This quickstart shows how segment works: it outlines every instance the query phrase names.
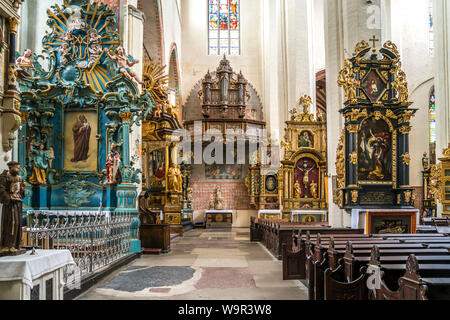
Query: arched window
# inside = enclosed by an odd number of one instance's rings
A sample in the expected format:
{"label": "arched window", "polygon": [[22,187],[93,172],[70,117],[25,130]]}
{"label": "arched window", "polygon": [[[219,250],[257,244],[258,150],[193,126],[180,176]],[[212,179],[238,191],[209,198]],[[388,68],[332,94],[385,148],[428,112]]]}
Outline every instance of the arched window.
{"label": "arched window", "polygon": [[208,0],[209,6],[208,22],[209,26],[209,37],[208,41],[209,49],[209,55],[220,55],[224,54],[229,55],[240,55],[240,7],[239,0]]}
{"label": "arched window", "polygon": [[434,28],[433,9],[433,0],[429,0],[429,6],[428,4],[429,10],[429,51],[431,56],[435,55],[434,54]]}
{"label": "arched window", "polygon": [[430,94],[429,105],[429,113],[430,135],[430,159],[432,164],[436,164],[436,115],[435,92],[434,88],[433,88]]}

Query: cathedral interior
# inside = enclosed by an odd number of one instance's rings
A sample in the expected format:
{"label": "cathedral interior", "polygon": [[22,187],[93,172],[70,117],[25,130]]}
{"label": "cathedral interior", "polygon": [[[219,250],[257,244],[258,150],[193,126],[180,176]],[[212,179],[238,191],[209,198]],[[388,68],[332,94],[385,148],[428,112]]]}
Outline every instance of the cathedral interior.
{"label": "cathedral interior", "polygon": [[[444,0],[0,0],[0,300],[450,300],[450,36],[447,29],[450,13]],[[185,305],[177,314],[196,314]]]}

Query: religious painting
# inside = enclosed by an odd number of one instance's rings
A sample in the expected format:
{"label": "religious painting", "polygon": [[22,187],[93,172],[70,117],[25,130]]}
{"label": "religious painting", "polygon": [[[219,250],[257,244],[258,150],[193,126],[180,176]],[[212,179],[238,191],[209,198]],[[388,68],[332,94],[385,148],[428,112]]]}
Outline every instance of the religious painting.
{"label": "religious painting", "polygon": [[98,144],[96,136],[98,131],[98,116],[96,111],[76,111],[72,112],[66,112],[65,117],[64,144],[64,166],[67,171],[96,171],[98,167]]}
{"label": "religious painting", "polygon": [[307,157],[301,159],[298,161],[294,170],[294,199],[314,199],[318,198],[319,174],[319,168],[317,164],[313,159]]}
{"label": "religious painting", "polygon": [[413,211],[406,212],[367,212],[367,228],[366,233],[375,234],[405,234],[416,233],[417,221],[417,212]]}
{"label": "religious painting", "polygon": [[150,187],[165,187],[166,160],[165,153],[165,149],[161,149],[159,150],[155,150],[150,153],[148,159],[148,175],[150,182]]}
{"label": "religious painting", "polygon": [[392,179],[392,163],[393,159],[392,154],[392,135],[388,125],[384,120],[380,119],[378,120],[373,117],[364,121],[361,126],[361,129],[358,135],[358,176],[360,181],[381,182],[390,182]]}
{"label": "religious painting", "polygon": [[314,138],[313,134],[309,131],[302,131],[298,137],[298,148],[314,148]]}
{"label": "religious painting", "polygon": [[213,165],[206,165],[205,170],[206,179],[211,180],[241,180],[243,172],[243,165],[219,165],[215,164]]}
{"label": "religious painting", "polygon": [[269,175],[271,176],[267,176],[266,179],[265,185],[266,187],[266,191],[271,192],[272,192],[276,191],[278,186],[277,181],[277,179],[275,175]]}
{"label": "religious painting", "polygon": [[386,84],[378,74],[375,70],[371,70],[364,79],[361,83],[361,86],[366,94],[372,102],[374,102],[378,101],[381,96],[384,92],[387,86]]}

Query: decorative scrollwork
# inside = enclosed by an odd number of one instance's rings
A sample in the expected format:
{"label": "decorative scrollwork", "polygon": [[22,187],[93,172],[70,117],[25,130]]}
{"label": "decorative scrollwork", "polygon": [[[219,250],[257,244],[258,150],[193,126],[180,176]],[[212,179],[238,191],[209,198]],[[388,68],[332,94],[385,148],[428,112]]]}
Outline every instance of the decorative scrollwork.
{"label": "decorative scrollwork", "polygon": [[397,45],[395,44],[390,40],[389,40],[382,46],[386,49],[390,51],[398,58],[400,57],[400,56]]}
{"label": "decorative scrollwork", "polygon": [[364,40],[362,40],[356,44],[355,49],[353,55],[353,56],[357,56],[363,51],[369,48],[370,48],[370,46],[368,42]]}

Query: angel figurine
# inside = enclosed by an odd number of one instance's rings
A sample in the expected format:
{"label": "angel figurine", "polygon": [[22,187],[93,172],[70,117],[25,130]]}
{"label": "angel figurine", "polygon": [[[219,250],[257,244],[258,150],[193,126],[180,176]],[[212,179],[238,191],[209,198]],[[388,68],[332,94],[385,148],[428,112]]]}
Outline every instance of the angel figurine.
{"label": "angel figurine", "polygon": [[139,78],[137,74],[131,69],[135,64],[139,63],[139,60],[135,59],[131,55],[126,55],[123,47],[119,46],[116,50],[116,54],[114,56],[109,52],[107,52],[108,57],[112,60],[116,62],[116,70],[118,73],[122,73],[125,77],[131,81],[134,79],[137,82],[142,85],[144,84]]}
{"label": "angel figurine", "polygon": [[32,52],[30,49],[26,49],[23,55],[16,60],[17,71],[19,75],[30,76],[30,72],[33,68],[33,63]]}

